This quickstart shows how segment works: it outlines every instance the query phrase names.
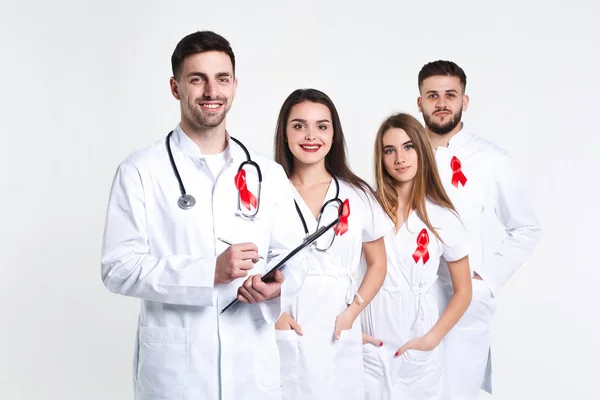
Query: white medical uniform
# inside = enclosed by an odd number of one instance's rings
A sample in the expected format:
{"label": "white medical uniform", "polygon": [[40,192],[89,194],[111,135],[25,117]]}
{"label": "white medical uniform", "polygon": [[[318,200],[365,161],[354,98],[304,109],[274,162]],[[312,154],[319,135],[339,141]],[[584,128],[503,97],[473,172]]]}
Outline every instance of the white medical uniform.
{"label": "white medical uniform", "polygon": [[381,348],[368,344],[363,345],[366,393],[366,398],[375,400],[398,399],[445,399],[443,355],[443,346],[439,345],[431,351],[408,350],[401,356],[395,357],[396,351],[408,341],[422,336],[429,332],[439,318],[437,302],[432,289],[437,279],[437,274],[441,258],[451,262],[469,255],[470,249],[465,229],[455,212],[426,200],[426,207],[429,219],[443,241],[439,240],[414,210],[395,235],[392,230],[385,237],[387,260],[387,274],[382,288],[362,314],[363,330],[384,343]]}
{"label": "white medical uniform", "polygon": [[[132,154],[120,165],[114,179],[108,207],[102,259],[102,278],[109,291],[142,299],[135,350],[134,369],[135,398],[139,400],[252,399],[280,399],[280,364],[273,324],[278,318],[287,298],[292,298],[301,283],[304,266],[301,254],[287,265],[281,297],[256,305],[238,304],[221,315],[220,310],[236,297],[237,289],[245,279],[241,278],[227,284],[214,284],[216,258],[228,247],[218,237],[237,243],[254,242],[260,254],[272,263],[302,241],[302,231],[288,229],[296,220],[292,193],[282,167],[263,156],[251,152],[251,157],[262,169],[263,180],[256,220],[243,219],[238,214],[238,192],[234,180],[239,165],[247,159],[243,150],[229,138],[222,162],[217,156],[210,159],[215,176],[197,146],[178,126],[171,139],[173,155],[187,192],[197,198],[196,206],[184,211],[177,205],[180,189],[169,161],[165,139]],[[264,273],[267,267],[261,259],[249,273]],[[248,169],[248,181],[257,179],[256,172]]]}
{"label": "white medical uniform", "polygon": [[[342,332],[339,341],[334,338],[336,317],[345,310],[353,300],[360,284],[356,279],[360,263],[363,242],[370,242],[380,238],[393,227],[390,220],[371,194],[366,194],[339,179],[339,200],[349,200],[350,215],[348,219],[348,231],[340,236],[336,236],[332,246],[325,252],[319,252],[313,248],[307,256],[308,275],[296,301],[286,310],[302,327],[303,337],[290,330],[276,330],[278,344],[280,349],[283,399],[312,399],[343,400],[363,399],[362,342],[360,320],[356,320],[351,330]],[[317,229],[317,220],[294,187],[295,198],[306,222],[309,234]],[[289,229],[304,233],[300,217],[294,212],[295,218]],[[332,179],[324,201],[335,198],[336,186]]]}
{"label": "white medical uniform", "polygon": [[[476,399],[480,388],[491,393],[491,325],[496,306],[496,297],[503,286],[514,272],[530,255],[539,239],[541,231],[537,218],[520,181],[520,174],[513,168],[509,154],[488,141],[470,133],[464,129],[450,139],[448,147],[438,147],[435,153],[436,162],[443,185],[466,227],[473,250],[469,258],[471,270],[481,276],[483,280],[473,280],[473,295],[471,305],[461,319],[445,338],[448,379],[453,399]],[[453,293],[447,266],[442,262],[436,287],[442,311]],[[500,244],[497,240],[492,228],[499,221],[507,232]],[[454,157],[460,162],[460,171],[456,172],[458,166]]]}

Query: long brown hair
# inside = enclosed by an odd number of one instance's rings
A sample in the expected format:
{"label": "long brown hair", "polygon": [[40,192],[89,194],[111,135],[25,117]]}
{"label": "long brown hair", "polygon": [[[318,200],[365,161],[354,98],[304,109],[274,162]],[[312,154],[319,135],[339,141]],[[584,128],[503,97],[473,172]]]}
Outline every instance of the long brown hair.
{"label": "long brown hair", "polygon": [[288,178],[292,175],[294,168],[294,157],[289,148],[286,138],[286,127],[292,107],[303,102],[311,102],[325,105],[330,111],[332,118],[333,136],[331,148],[325,158],[325,167],[329,174],[345,181],[353,187],[367,193],[373,191],[367,183],[352,172],[347,161],[345,137],[343,132],[339,115],[331,99],[324,93],[315,89],[297,89],[289,95],[282,105],[278,118],[277,123],[274,146],[275,154],[275,161],[283,166]]}
{"label": "long brown hair", "polygon": [[443,187],[438,172],[432,148],[427,139],[425,129],[418,120],[406,113],[400,113],[389,116],[381,125],[376,136],[374,151],[375,155],[374,160],[376,184],[376,196],[384,210],[397,226],[398,197],[395,187],[395,179],[386,171],[383,160],[383,137],[390,128],[398,128],[405,131],[412,143],[417,154],[417,169],[412,190],[409,201],[409,210],[415,209],[419,217],[435,235],[438,239],[442,240],[429,220],[426,208],[426,197],[433,203],[456,212],[452,203]]}

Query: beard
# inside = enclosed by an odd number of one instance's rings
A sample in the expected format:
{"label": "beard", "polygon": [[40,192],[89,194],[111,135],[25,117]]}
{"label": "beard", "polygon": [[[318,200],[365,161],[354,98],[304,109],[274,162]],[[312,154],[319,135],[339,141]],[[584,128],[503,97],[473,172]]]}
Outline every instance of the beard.
{"label": "beard", "polygon": [[197,125],[203,128],[213,128],[218,126],[222,123],[231,107],[231,105],[226,98],[215,98],[209,100],[214,100],[219,101],[223,103],[221,111],[218,113],[213,113],[207,112],[203,110],[198,106],[193,108],[189,110],[189,118]]}
{"label": "beard", "polygon": [[455,114],[447,122],[439,124],[433,121],[433,115],[429,114],[423,114],[425,124],[430,131],[439,135],[443,135],[447,134],[453,130],[461,122],[462,114],[462,109],[458,109],[460,110]]}

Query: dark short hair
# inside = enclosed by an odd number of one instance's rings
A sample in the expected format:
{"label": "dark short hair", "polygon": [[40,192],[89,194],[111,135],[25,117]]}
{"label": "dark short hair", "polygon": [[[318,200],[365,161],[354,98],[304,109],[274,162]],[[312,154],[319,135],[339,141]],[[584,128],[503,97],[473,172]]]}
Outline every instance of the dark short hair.
{"label": "dark short hair", "polygon": [[226,53],[230,58],[232,64],[234,75],[235,73],[235,57],[229,42],[225,38],[218,34],[211,31],[198,31],[184,37],[177,45],[171,57],[171,63],[173,75],[175,78],[181,71],[182,65],[185,57],[195,54],[211,51],[217,51]]}
{"label": "dark short hair", "polygon": [[418,77],[418,85],[420,90],[424,80],[430,77],[435,76],[446,76],[457,77],[460,81],[464,91],[466,87],[467,79],[464,70],[455,63],[451,61],[439,60],[425,64],[420,71]]}

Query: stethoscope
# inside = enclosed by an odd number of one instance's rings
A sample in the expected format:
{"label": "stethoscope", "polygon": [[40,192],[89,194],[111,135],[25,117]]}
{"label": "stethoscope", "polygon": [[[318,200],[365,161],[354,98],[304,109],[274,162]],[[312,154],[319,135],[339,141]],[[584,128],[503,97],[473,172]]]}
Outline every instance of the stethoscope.
{"label": "stethoscope", "polygon": [[[188,210],[194,207],[196,203],[196,199],[191,195],[186,192],[183,182],[173,157],[170,142],[173,131],[171,131],[167,136],[166,143],[169,159],[174,173],[178,182],[181,194],[177,202],[179,207],[184,210]],[[246,161],[242,162],[238,168],[238,175],[247,165],[255,167],[258,175],[258,183],[257,204],[254,212],[248,213],[242,213],[239,192],[238,188],[238,213],[245,218],[254,218],[258,212],[260,201],[260,195],[262,183],[262,175],[260,167],[257,163],[252,160],[248,150],[240,141],[230,136],[230,139],[240,146],[246,155]]]}
{"label": "stethoscope", "polygon": [[[317,226],[321,226],[321,219],[324,211],[330,204],[334,203],[337,205],[337,209],[341,211],[343,203],[339,196],[339,183],[336,177],[332,175],[332,179],[335,183],[336,187],[335,197],[325,202],[321,208],[318,215],[317,222]],[[301,220],[305,234],[305,235],[309,235],[308,227],[305,219],[296,200],[294,200],[295,205],[297,213]],[[317,248],[317,250],[322,251],[327,251],[323,250]]]}

